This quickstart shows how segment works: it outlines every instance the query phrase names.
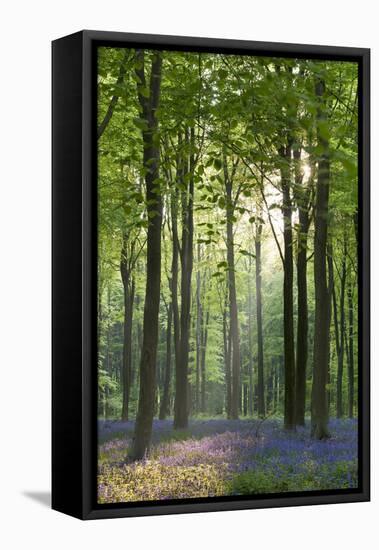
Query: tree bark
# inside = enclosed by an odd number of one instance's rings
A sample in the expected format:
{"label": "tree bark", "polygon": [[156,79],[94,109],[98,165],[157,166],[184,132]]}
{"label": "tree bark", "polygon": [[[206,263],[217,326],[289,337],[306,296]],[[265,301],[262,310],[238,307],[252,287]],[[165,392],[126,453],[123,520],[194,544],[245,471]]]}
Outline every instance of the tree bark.
{"label": "tree bark", "polygon": [[159,419],[164,420],[169,414],[170,394],[171,372],[171,352],[172,330],[172,303],[170,302],[167,309],[167,317],[166,340],[166,360],[164,372],[163,395],[160,405]]}
{"label": "tree bark", "polygon": [[258,409],[258,416],[262,418],[265,416],[264,376],[264,363],[263,340],[262,311],[262,288],[261,265],[261,241],[263,226],[262,222],[257,222],[255,242],[255,251],[256,259],[255,257],[256,277],[256,303],[257,325],[258,366],[258,401],[257,405]]}
{"label": "tree bark", "polygon": [[[110,284],[108,284],[107,289],[107,319],[106,342],[106,371],[109,377],[113,376],[112,375],[113,363],[112,359],[111,346],[111,333],[112,329],[110,316],[111,308],[111,293]],[[104,415],[106,420],[110,416],[109,395],[109,388],[106,384],[104,394]]]}
{"label": "tree bark", "polygon": [[250,255],[249,260],[249,269],[248,292],[248,369],[249,391],[248,407],[249,415],[253,417],[254,411],[254,396],[253,373],[253,356],[252,333],[253,324],[252,315],[253,302],[252,295],[252,283],[251,281],[252,259]]}
{"label": "tree bark", "polygon": [[[338,318],[336,294],[335,288],[334,275],[333,252],[333,246],[330,237],[327,244],[327,256],[328,278],[328,285],[330,300],[330,314],[329,327],[331,327],[332,315],[333,312],[333,321],[335,336],[335,344],[336,354],[338,358],[339,342],[339,335]],[[332,351],[331,345],[329,346],[328,369],[327,382],[328,388],[327,392],[328,408],[328,414],[330,413],[331,395],[331,373]]]}
{"label": "tree bark", "polygon": [[228,419],[230,419],[231,411],[231,353],[230,330],[228,330],[227,315],[228,299],[226,295],[225,300],[225,305],[223,313],[223,331],[224,353],[225,378],[226,390],[226,414]]}
{"label": "tree bark", "polygon": [[193,204],[194,182],[194,156],[193,152],[194,142],[194,129],[191,127],[190,137],[186,131],[185,140],[186,148],[190,147],[191,151],[189,157],[189,167],[186,156],[186,152],[181,154],[182,174],[181,183],[185,184],[188,177],[189,182],[186,190],[182,192],[182,240],[180,252],[181,270],[181,298],[179,351],[178,360],[176,366],[176,386],[174,420],[174,429],[185,429],[188,425],[188,366],[191,311],[191,283],[193,264]]}
{"label": "tree bark", "polygon": [[294,340],[293,285],[293,247],[292,224],[292,207],[290,190],[291,186],[290,177],[291,147],[289,143],[281,147],[279,151],[282,159],[281,178],[281,184],[283,200],[284,252],[283,308],[284,338],[284,370],[285,378],[284,383],[285,387],[284,394],[284,428],[290,430],[294,430],[296,426],[295,415],[295,363]]}
{"label": "tree bark", "polygon": [[300,167],[301,157],[301,149],[299,148],[294,150],[295,174],[295,182],[297,190],[298,215],[299,219],[297,255],[297,285],[298,295],[297,314],[298,314],[297,323],[296,375],[295,417],[297,426],[305,426],[306,384],[306,376],[308,356],[308,307],[307,284],[307,244],[309,225],[309,204],[310,182],[306,190],[302,188],[303,174]]}
{"label": "tree bark", "polygon": [[344,360],[345,346],[344,347],[345,339],[345,297],[346,275],[346,256],[347,252],[346,241],[346,234],[344,237],[344,245],[341,271],[340,292],[340,305],[339,309],[340,317],[340,343],[338,353],[337,380],[336,405],[336,412],[337,418],[341,418],[343,414],[343,396],[342,392]]}
{"label": "tree bark", "polygon": [[347,291],[349,316],[348,319],[348,358],[349,356],[348,365],[348,410],[349,418],[352,418],[354,415],[354,320],[353,297],[353,293],[351,279],[351,272],[348,282]]}
{"label": "tree bark", "polygon": [[179,243],[177,221],[178,193],[176,188],[172,192],[171,209],[172,239],[172,257],[171,272],[172,276],[171,281],[171,294],[173,313],[174,341],[175,363],[175,369],[179,354],[180,330],[180,323],[178,299],[178,282],[179,260]]}
{"label": "tree bark", "polygon": [[325,83],[322,79],[316,81],[315,90],[318,101],[317,114],[317,140],[322,149],[321,157],[318,162],[318,174],[316,186],[314,251],[315,313],[313,367],[311,435],[315,438],[322,439],[329,437],[328,424],[328,402],[326,389],[328,373],[330,314],[330,295],[327,283],[327,246],[330,173],[329,142],[320,131],[320,125],[324,125],[327,120],[325,100]]}
{"label": "tree bark", "polygon": [[120,265],[121,276],[123,284],[124,298],[124,314],[123,337],[123,350],[122,389],[123,400],[122,405],[122,421],[128,421],[129,417],[129,407],[132,373],[132,337],[133,315],[133,311],[135,288],[135,284],[134,280],[131,276],[130,267],[130,260],[127,253],[127,244],[125,236],[124,237]]}
{"label": "tree bark", "polygon": [[224,179],[226,194],[227,239],[228,288],[229,300],[229,314],[230,322],[229,324],[231,344],[231,400],[230,415],[232,419],[238,419],[239,413],[240,389],[240,343],[238,314],[235,275],[234,240],[233,227],[234,207],[232,197],[232,182],[227,172],[226,161],[224,158]]}
{"label": "tree bark", "polygon": [[161,235],[162,213],[162,199],[160,189],[156,182],[159,176],[159,162],[160,154],[159,145],[155,139],[158,128],[158,120],[155,114],[159,104],[162,67],[162,58],[159,52],[154,52],[151,68],[149,98],[141,92],[141,87],[146,88],[144,60],[144,50],[138,50],[136,54],[141,67],[136,69],[138,97],[142,115],[147,127],[142,131],[143,143],[143,166],[145,171],[146,199],[148,220],[147,239],[147,262],[145,300],[143,323],[143,338],[140,365],[140,385],[138,409],[136,421],[132,453],[133,459],[140,459],[144,457],[149,448],[150,444],[154,411],[156,378],[156,367],[160,294],[161,264]]}
{"label": "tree bark", "polygon": [[208,336],[208,331],[209,317],[210,315],[209,310],[207,310],[204,321],[204,324],[202,328],[201,349],[201,360],[200,364],[201,382],[201,397],[200,395],[201,403],[201,412],[205,413],[206,409],[206,352]]}
{"label": "tree bark", "polygon": [[200,367],[201,345],[202,312],[201,295],[201,279],[200,272],[201,250],[201,245],[202,244],[198,243],[197,248],[197,258],[198,268],[196,276],[196,308],[197,312],[196,319],[196,379],[195,394],[196,412],[200,412]]}

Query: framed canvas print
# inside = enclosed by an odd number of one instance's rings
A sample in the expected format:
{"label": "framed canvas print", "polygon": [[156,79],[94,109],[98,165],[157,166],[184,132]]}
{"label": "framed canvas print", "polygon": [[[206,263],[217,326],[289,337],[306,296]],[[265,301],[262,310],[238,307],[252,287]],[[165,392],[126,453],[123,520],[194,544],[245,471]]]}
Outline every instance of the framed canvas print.
{"label": "framed canvas print", "polygon": [[369,500],[369,50],[363,49],[85,31],[53,41],[53,508],[83,519],[361,501]]}

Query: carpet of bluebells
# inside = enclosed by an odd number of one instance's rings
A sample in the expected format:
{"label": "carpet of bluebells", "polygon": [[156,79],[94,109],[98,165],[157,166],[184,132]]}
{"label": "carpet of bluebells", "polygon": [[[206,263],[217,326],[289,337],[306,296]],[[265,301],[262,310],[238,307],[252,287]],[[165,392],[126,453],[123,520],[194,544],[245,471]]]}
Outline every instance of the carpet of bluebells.
{"label": "carpet of bluebells", "polygon": [[152,444],[149,454],[142,460],[133,462],[128,457],[133,435],[134,422],[99,421],[98,484],[98,503],[109,503],[235,495],[353,488],[357,486],[357,421],[353,419],[331,420],[329,425],[331,438],[320,442],[311,439],[309,425],[292,433],[283,430],[281,421],[272,419],[267,421],[210,419],[191,421],[187,431],[173,431],[172,420],[154,421]]}

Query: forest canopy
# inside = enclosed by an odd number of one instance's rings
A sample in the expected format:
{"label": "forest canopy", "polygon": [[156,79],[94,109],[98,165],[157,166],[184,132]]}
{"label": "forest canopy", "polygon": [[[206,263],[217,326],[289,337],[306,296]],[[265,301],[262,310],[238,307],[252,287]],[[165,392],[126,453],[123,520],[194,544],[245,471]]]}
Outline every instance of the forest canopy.
{"label": "forest canopy", "polygon": [[133,438],[128,458],[139,461],[150,451],[154,437],[154,418],[169,421],[174,431],[189,430],[190,419],[277,419],[285,433],[305,429],[313,440],[327,440],[334,434],[329,419],[357,416],[358,342],[357,240],[358,234],[358,63],[342,61],[99,47],[98,56],[98,419],[133,421]]}

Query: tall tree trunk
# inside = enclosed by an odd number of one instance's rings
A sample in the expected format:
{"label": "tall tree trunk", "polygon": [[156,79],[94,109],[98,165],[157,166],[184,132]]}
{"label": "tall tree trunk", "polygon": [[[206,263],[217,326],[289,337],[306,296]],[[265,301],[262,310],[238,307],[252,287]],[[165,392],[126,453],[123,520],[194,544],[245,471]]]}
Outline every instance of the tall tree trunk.
{"label": "tall tree trunk", "polygon": [[208,326],[210,313],[208,309],[205,316],[204,323],[202,328],[201,349],[201,359],[200,363],[201,383],[201,412],[205,413],[206,409],[206,352],[208,336]]}
{"label": "tall tree trunk", "polygon": [[348,413],[350,418],[352,418],[354,414],[354,319],[353,298],[353,294],[351,278],[351,272],[350,274],[347,287],[348,307],[348,358],[349,356],[348,365]]}
{"label": "tall tree trunk", "polygon": [[[334,312],[334,320],[336,348],[336,354],[339,346],[338,327],[338,321],[336,299],[334,279],[333,252],[333,248],[330,236],[327,245],[327,256],[328,278],[328,284],[330,304],[329,332],[331,328],[332,316],[332,309]],[[328,415],[330,414],[331,396],[331,378],[332,350],[333,352],[331,345],[329,345],[328,363],[327,386],[327,397]]]}
{"label": "tall tree trunk", "polygon": [[318,174],[316,186],[314,251],[315,311],[313,369],[312,402],[311,434],[317,439],[323,439],[329,437],[328,426],[328,409],[327,388],[329,345],[330,315],[330,295],[327,283],[327,251],[328,229],[329,192],[330,178],[329,142],[324,136],[324,132],[320,131],[320,126],[324,126],[327,121],[326,113],[325,84],[323,80],[318,80],[315,87],[316,95],[318,99],[317,115],[317,140],[322,152],[318,162]]}
{"label": "tall tree trunk", "polygon": [[341,418],[343,414],[343,394],[342,389],[345,346],[344,347],[345,339],[345,297],[346,275],[346,256],[347,252],[346,241],[346,234],[344,237],[344,248],[343,253],[341,274],[340,289],[340,306],[339,310],[340,314],[340,343],[338,353],[337,381],[336,404],[336,410],[337,418]]}
{"label": "tall tree trunk", "polygon": [[120,268],[124,294],[124,313],[123,340],[122,381],[122,393],[123,397],[122,406],[122,421],[128,421],[129,417],[129,406],[132,374],[132,337],[133,311],[135,287],[135,283],[131,275],[129,267],[130,260],[127,256],[127,244],[124,236],[123,248],[121,254]]}
{"label": "tall tree trunk", "polygon": [[[111,307],[111,295],[110,284],[108,284],[107,289],[107,320],[106,343],[106,371],[109,377],[112,377],[112,364],[111,341],[111,321],[110,317]],[[110,416],[109,397],[109,388],[106,384],[104,394],[104,415],[106,419]]]}
{"label": "tall tree trunk", "polygon": [[[100,276],[99,274],[98,285],[98,337],[97,335],[99,349],[103,350],[103,336],[104,314],[103,310],[102,297],[103,289],[101,283]],[[105,419],[105,391],[98,387],[98,401],[99,415],[100,411]],[[102,359],[101,364],[103,368],[105,367],[104,363],[104,359]],[[98,368],[101,366],[98,364]]]}
{"label": "tall tree trunk", "polygon": [[295,429],[296,424],[295,419],[295,362],[294,339],[293,287],[293,246],[292,223],[292,206],[290,188],[291,190],[291,173],[290,169],[291,157],[291,147],[288,143],[280,148],[280,155],[282,159],[281,178],[281,184],[283,200],[284,252],[283,311],[284,335],[284,383],[285,387],[284,394],[284,425],[285,429],[291,430]]}
{"label": "tall tree trunk", "polygon": [[196,308],[197,312],[196,321],[196,379],[195,394],[196,412],[199,412],[200,408],[200,367],[201,345],[202,312],[201,295],[201,279],[200,272],[201,250],[201,245],[202,244],[198,243],[197,248],[197,261],[198,267],[196,277]]}
{"label": "tall tree trunk", "polygon": [[180,252],[181,268],[181,299],[179,352],[178,361],[176,365],[176,388],[174,418],[174,429],[185,429],[188,425],[188,369],[191,308],[191,283],[193,264],[193,204],[194,182],[194,156],[193,152],[194,142],[194,129],[191,127],[190,138],[186,132],[185,144],[188,151],[188,145],[191,150],[189,158],[189,167],[187,163],[186,153],[182,155],[183,171],[182,183],[184,184],[188,176],[189,181],[188,188],[182,194],[182,243]]}
{"label": "tall tree trunk", "polygon": [[171,207],[172,240],[172,242],[171,287],[171,295],[173,314],[174,340],[175,364],[175,368],[177,363],[179,355],[180,329],[180,323],[178,299],[178,278],[179,256],[179,242],[177,222],[177,214],[178,196],[177,187],[172,192]]}
{"label": "tall tree trunk", "polygon": [[226,295],[225,300],[225,305],[223,313],[223,331],[224,353],[225,376],[226,392],[226,414],[228,419],[230,419],[231,409],[231,353],[230,330],[228,330],[227,313],[228,301]]}
{"label": "tall tree trunk", "polygon": [[164,372],[163,394],[160,406],[159,419],[164,420],[169,413],[170,393],[171,371],[171,352],[172,330],[172,303],[170,302],[167,309],[167,317],[166,340],[166,360]]}
{"label": "tall tree trunk", "polygon": [[[297,261],[298,307],[297,333],[296,375],[296,425],[305,426],[306,379],[306,375],[308,355],[308,309],[307,286],[307,259],[306,234],[303,233],[304,237],[298,239],[302,241],[301,248],[302,249],[298,250]],[[300,231],[303,232],[308,223],[303,220],[303,215],[299,216]]]}
{"label": "tall tree trunk", "polygon": [[243,393],[242,402],[242,406],[243,416],[245,416],[246,417],[248,413],[248,384],[244,383],[242,385],[242,395]]}
{"label": "tall tree trunk", "polygon": [[161,236],[162,214],[162,196],[156,182],[159,176],[159,164],[160,152],[156,137],[158,126],[158,120],[155,114],[159,104],[162,64],[162,58],[160,52],[154,52],[151,68],[149,97],[147,99],[143,90],[146,86],[143,50],[137,50],[136,55],[139,65],[136,69],[138,97],[142,114],[147,128],[142,131],[143,143],[143,166],[145,171],[146,199],[148,220],[147,239],[147,262],[145,300],[143,323],[143,339],[140,364],[140,385],[138,409],[135,427],[134,440],[132,455],[134,459],[142,459],[149,448],[151,437],[155,398],[156,368],[161,270]]}
{"label": "tall tree trunk", "polygon": [[253,374],[253,356],[252,333],[253,324],[252,315],[253,302],[252,297],[252,284],[251,280],[252,260],[251,256],[249,256],[249,269],[248,292],[248,369],[249,391],[248,407],[249,415],[253,417],[254,411],[254,397]]}
{"label": "tall tree trunk", "polygon": [[335,342],[335,347],[337,359],[337,363],[340,355],[340,339],[339,330],[338,311],[336,290],[334,272],[333,247],[332,243],[328,241],[327,250],[328,257],[327,258],[328,272],[329,290],[331,302],[331,307],[333,310],[333,319]]}
{"label": "tall tree trunk", "polygon": [[238,419],[239,414],[240,388],[240,343],[238,314],[235,275],[234,242],[233,226],[234,208],[232,197],[232,182],[227,174],[226,161],[224,161],[224,173],[226,193],[227,223],[227,253],[228,275],[229,311],[230,322],[229,324],[231,340],[231,378],[232,382],[231,393],[231,406],[230,415],[232,419]]}
{"label": "tall tree trunk", "polygon": [[305,422],[306,388],[306,376],[308,356],[308,307],[307,284],[307,244],[309,225],[309,203],[310,185],[309,181],[306,189],[302,189],[303,177],[303,173],[301,169],[301,149],[297,147],[294,151],[295,173],[295,182],[297,190],[298,215],[299,219],[297,250],[297,285],[298,295],[297,314],[298,314],[297,323],[296,375],[295,417],[297,425],[304,426]]}
{"label": "tall tree trunk", "polygon": [[265,414],[264,378],[263,330],[262,323],[262,288],[261,265],[261,241],[263,226],[262,222],[257,222],[255,242],[255,253],[256,257],[255,261],[256,273],[256,301],[257,327],[258,365],[258,416],[262,418]]}

